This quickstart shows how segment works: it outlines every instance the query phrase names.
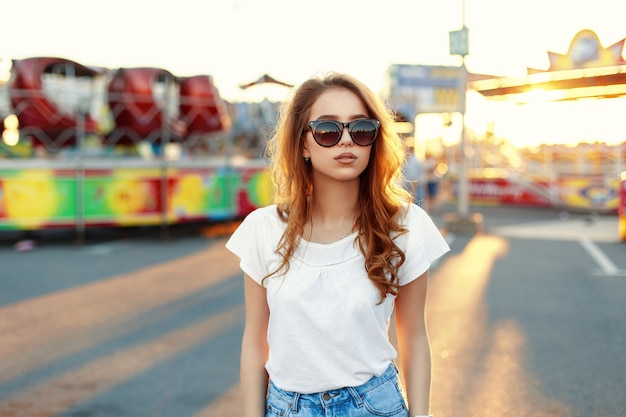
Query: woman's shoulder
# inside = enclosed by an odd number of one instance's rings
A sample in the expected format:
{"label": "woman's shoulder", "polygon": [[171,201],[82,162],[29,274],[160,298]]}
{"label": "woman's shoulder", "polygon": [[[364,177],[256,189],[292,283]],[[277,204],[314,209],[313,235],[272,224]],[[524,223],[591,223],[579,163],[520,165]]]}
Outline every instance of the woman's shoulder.
{"label": "woman's shoulder", "polygon": [[414,203],[406,203],[401,209],[398,222],[409,234],[420,233],[418,234],[440,233],[438,224],[432,216],[421,207]]}
{"label": "woman's shoulder", "polygon": [[276,205],[272,204],[273,205],[269,205],[255,208],[249,215],[258,216],[271,216],[271,215],[276,213]]}
{"label": "woman's shoulder", "polygon": [[278,233],[282,233],[284,229],[284,225],[279,216],[275,205],[271,205],[269,206],[259,207],[247,214],[234,233],[238,238],[253,240],[258,236],[273,236]]}
{"label": "woman's shoulder", "polygon": [[281,221],[277,211],[276,205],[269,205],[261,207],[255,209],[246,216],[245,221],[252,222],[270,222]]}
{"label": "woman's shoulder", "polygon": [[406,226],[417,221],[425,219],[430,219],[430,217],[426,211],[415,203],[404,203],[400,208],[400,213],[399,218],[402,225]]}
{"label": "woman's shoulder", "polygon": [[266,230],[269,229],[277,230],[282,232],[286,226],[286,221],[282,218],[275,204],[257,208],[248,214],[244,220],[244,222]]}

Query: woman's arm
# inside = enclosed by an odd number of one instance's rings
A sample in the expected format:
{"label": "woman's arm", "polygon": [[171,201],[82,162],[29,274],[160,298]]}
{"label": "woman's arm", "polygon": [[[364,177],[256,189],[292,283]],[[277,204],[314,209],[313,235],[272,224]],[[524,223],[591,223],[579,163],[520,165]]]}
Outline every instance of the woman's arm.
{"label": "woman's arm", "polygon": [[244,417],[263,417],[265,413],[266,396],[268,385],[268,375],[264,367],[268,357],[269,348],[267,342],[267,332],[269,313],[266,297],[266,290],[249,276],[244,274],[245,310],[245,326],[242,341],[240,373],[244,412]]}
{"label": "woman's arm", "polygon": [[405,387],[411,415],[428,415],[430,406],[431,364],[431,355],[425,317],[425,308],[428,280],[428,270],[425,273],[407,285],[400,287],[396,302],[396,328],[398,343],[400,373]]}

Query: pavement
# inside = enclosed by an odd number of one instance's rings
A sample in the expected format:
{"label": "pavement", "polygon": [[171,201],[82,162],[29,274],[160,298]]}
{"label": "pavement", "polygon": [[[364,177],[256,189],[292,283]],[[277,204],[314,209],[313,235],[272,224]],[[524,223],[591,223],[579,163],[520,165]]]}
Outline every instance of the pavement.
{"label": "pavement", "polygon": [[[588,239],[600,242],[617,243],[621,242],[618,225],[618,219],[617,214],[580,213],[550,208],[537,207],[474,206],[470,207],[470,214],[481,214],[484,222],[483,228],[485,233],[490,233],[510,237],[556,240],[573,240]],[[456,213],[457,208],[450,204],[445,204],[438,207],[433,215],[438,224],[445,228],[444,217],[450,213]]]}
{"label": "pavement", "polygon": [[[239,347],[244,318],[241,274],[236,261],[222,246],[237,222],[172,226],[166,231],[156,228],[101,229],[89,231],[81,243],[72,231],[50,231],[28,235],[35,246],[21,253],[15,245],[25,237],[14,233],[0,234],[0,417],[42,416],[57,417],[233,417],[241,414],[241,396],[238,383]],[[573,213],[548,208],[472,206],[469,211],[483,215],[483,233],[465,234],[445,230],[444,216],[457,210],[453,204],[441,204],[432,214],[453,250],[432,267],[428,311],[434,366],[432,411],[438,416],[616,416],[626,416],[623,369],[626,364],[626,314],[622,304],[626,293],[624,243],[619,240],[616,215]]]}

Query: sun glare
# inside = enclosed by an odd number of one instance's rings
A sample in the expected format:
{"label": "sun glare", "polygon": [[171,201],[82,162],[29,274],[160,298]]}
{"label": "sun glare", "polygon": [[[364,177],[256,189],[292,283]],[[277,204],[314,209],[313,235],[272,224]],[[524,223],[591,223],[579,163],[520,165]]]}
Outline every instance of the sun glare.
{"label": "sun glare", "polygon": [[544,144],[560,144],[573,146],[582,143],[604,142],[608,145],[616,145],[626,141],[626,122],[623,117],[623,110],[626,106],[626,98],[588,99],[552,101],[557,93],[543,90],[534,90],[526,94],[523,105],[516,101],[499,101],[491,100],[473,101],[468,110],[467,122],[474,121],[473,131],[477,131],[482,126],[491,125],[488,129],[493,134],[510,142],[516,147],[534,147]]}
{"label": "sun glare", "polygon": [[19,130],[18,132],[19,124],[18,117],[14,114],[10,114],[3,120],[4,128],[2,134],[2,139],[4,143],[8,146],[14,146],[18,144],[19,140]]}
{"label": "sun glare", "polygon": [[4,83],[9,81],[11,73],[12,61],[9,59],[1,59],[0,57],[0,83]]}
{"label": "sun glare", "polygon": [[563,98],[563,92],[560,90],[546,90],[539,88],[534,88],[528,92],[524,93],[517,94],[513,99],[519,104],[538,103],[558,100]]}

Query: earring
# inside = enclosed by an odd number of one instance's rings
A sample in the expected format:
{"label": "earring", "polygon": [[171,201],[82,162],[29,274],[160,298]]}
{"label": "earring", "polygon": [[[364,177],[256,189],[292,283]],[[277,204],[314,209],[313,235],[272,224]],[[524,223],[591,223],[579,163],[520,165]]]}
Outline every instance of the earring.
{"label": "earring", "polygon": [[310,161],[310,157],[304,157],[304,161],[307,163],[311,162]]}

